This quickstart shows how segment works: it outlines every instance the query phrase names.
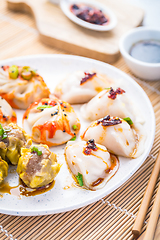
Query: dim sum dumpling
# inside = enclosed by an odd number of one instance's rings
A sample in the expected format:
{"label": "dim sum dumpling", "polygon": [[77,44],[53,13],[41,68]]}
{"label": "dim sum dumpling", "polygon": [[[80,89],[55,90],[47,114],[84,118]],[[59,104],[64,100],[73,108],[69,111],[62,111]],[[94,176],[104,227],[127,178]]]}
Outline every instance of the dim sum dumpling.
{"label": "dim sum dumpling", "polygon": [[0,158],[0,185],[3,181],[5,177],[6,178],[8,174],[8,163],[6,161],[2,160],[1,156]]}
{"label": "dim sum dumpling", "polygon": [[77,71],[67,76],[62,82],[57,85],[54,91],[54,93],[56,96],[64,101],[68,102],[71,104],[79,104],[87,102],[97,94],[105,88],[110,86],[113,82],[105,76],[99,74],[95,72],[89,72],[91,73],[81,71]]}
{"label": "dim sum dumpling", "polygon": [[30,148],[22,148],[21,151],[21,156],[18,163],[17,171],[19,175],[22,180],[28,187],[32,188],[36,188],[43,187],[47,185],[52,182],[58,173],[60,169],[60,164],[57,163],[57,159],[56,154],[50,151],[47,145],[35,145]]}
{"label": "dim sum dumpling", "polygon": [[81,108],[81,113],[84,118],[93,121],[93,120],[97,120],[104,117],[108,115],[115,116],[122,118],[130,117],[133,122],[137,122],[144,123],[144,119],[141,116],[134,104],[130,99],[126,92],[122,89],[118,88],[115,90],[111,87],[102,91],[93,98],[86,104],[84,104]]}
{"label": "dim sum dumpling", "polygon": [[32,140],[38,143],[43,143],[49,146],[53,146],[62,144],[66,142],[76,136],[80,129],[80,122],[74,110],[71,105],[56,98],[52,99],[46,98],[48,99],[42,99],[32,104],[27,110],[24,115],[23,120],[23,126],[26,132],[31,136]]}
{"label": "dim sum dumpling", "polygon": [[94,142],[94,139],[90,139],[89,141],[72,142],[68,142],[65,149],[65,156],[67,164],[72,175],[75,180],[80,186],[84,186],[89,189],[94,190],[100,189],[100,188],[104,187],[107,181],[117,172],[119,165],[118,159],[113,155],[109,153],[105,147]]}
{"label": "dim sum dumpling", "polygon": [[2,96],[13,108],[22,109],[27,109],[31,103],[44,97],[49,97],[50,92],[47,86],[40,75],[36,73],[36,71],[27,66],[22,67],[14,65],[12,66],[2,66],[0,69],[0,96]]}
{"label": "dim sum dumpling", "polygon": [[88,140],[92,138],[94,138],[96,142],[105,146],[110,152],[115,154],[118,155],[126,157],[135,158],[139,156],[144,152],[145,144],[145,139],[146,137],[142,125],[137,123],[136,126],[134,124],[130,125],[129,126],[128,122],[122,119],[115,117],[110,117],[109,115],[99,120],[92,123],[91,124],[86,130],[82,136],[82,139],[87,141]]}
{"label": "dim sum dumpling", "polygon": [[3,126],[4,126],[12,122],[12,123],[16,123],[17,121],[17,117],[15,112],[5,99],[4,100],[1,96],[0,98],[0,122],[2,125]]}
{"label": "dim sum dumpling", "polygon": [[22,128],[21,128],[15,124],[11,123],[9,125],[4,127],[4,129],[0,124],[0,131],[1,129],[0,136],[0,156],[1,156],[3,160],[11,162],[14,165],[18,164],[18,161],[20,156],[20,152],[22,147],[29,147],[32,143],[31,139],[29,137]]}

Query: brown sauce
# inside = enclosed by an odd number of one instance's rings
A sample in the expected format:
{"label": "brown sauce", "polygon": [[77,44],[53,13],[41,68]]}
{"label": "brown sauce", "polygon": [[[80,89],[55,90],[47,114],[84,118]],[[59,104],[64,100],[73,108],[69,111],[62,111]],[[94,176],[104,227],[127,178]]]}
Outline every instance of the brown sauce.
{"label": "brown sauce", "polygon": [[22,196],[26,196],[26,197],[39,195],[47,192],[53,188],[55,183],[55,181],[54,181],[46,186],[44,187],[39,188],[37,189],[33,189],[29,188],[24,185],[21,180],[19,180],[19,184],[16,186],[10,186],[8,182],[3,182],[0,186],[0,193],[1,197],[4,195],[1,195],[7,193],[11,195],[16,196],[20,199]]}
{"label": "brown sauce", "polygon": [[129,54],[134,58],[140,61],[150,63],[160,63],[160,41],[152,40],[146,40],[144,41],[140,41],[134,44],[131,48]]}

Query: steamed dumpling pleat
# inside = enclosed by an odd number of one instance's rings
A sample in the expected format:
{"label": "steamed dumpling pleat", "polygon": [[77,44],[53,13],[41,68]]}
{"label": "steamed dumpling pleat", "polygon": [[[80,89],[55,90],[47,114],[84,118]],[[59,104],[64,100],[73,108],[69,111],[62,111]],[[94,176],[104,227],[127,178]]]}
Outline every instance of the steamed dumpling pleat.
{"label": "steamed dumpling pleat", "polygon": [[59,98],[71,104],[78,104],[87,102],[106,87],[109,87],[113,82],[104,75],[101,75],[95,72],[87,72],[79,71],[71,74],[66,77],[62,82],[57,85],[54,91],[54,94]]}
{"label": "steamed dumpling pleat", "polygon": [[80,129],[80,122],[74,110],[71,105],[56,98],[52,99],[46,98],[38,101],[32,104],[27,110],[24,115],[23,120],[23,126],[26,131],[31,137],[34,142],[47,144],[49,146],[53,146],[62,144],[66,142],[76,136]]}
{"label": "steamed dumpling pleat", "polygon": [[96,142],[105,146],[110,152],[115,154],[118,155],[126,157],[135,158],[139,156],[143,153],[145,146],[145,136],[144,131],[141,124],[132,125],[130,126],[125,120],[115,117],[110,117],[109,115],[99,120],[92,123],[91,124],[86,130],[82,136],[82,139],[87,141],[88,140],[92,138],[94,138]]}
{"label": "steamed dumpling pleat", "polygon": [[102,91],[93,98],[86,104],[84,104],[81,108],[81,113],[84,118],[93,121],[93,120],[97,120],[106,116],[107,115],[116,116],[122,118],[130,117],[133,122],[137,122],[144,123],[144,119],[141,117],[140,113],[136,108],[134,104],[131,100],[130,97],[124,89],[118,88],[115,90],[111,87]]}
{"label": "steamed dumpling pleat", "polygon": [[[65,156],[67,164],[72,175],[76,182],[80,185],[92,190],[96,190],[101,188],[105,186],[106,182],[115,174],[118,169],[119,165],[118,159],[113,155],[109,153],[105,147],[101,145],[95,143],[93,139],[88,140],[90,141],[84,142],[86,141],[74,142],[68,142],[65,149]],[[81,177],[80,181],[77,180],[79,179],[75,176]]]}

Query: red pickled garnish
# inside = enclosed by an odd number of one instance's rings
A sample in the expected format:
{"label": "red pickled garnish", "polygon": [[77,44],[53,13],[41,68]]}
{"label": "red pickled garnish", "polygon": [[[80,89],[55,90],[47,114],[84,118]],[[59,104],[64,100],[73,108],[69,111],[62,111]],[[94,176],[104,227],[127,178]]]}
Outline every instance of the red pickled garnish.
{"label": "red pickled garnish", "polygon": [[80,85],[81,85],[88,80],[90,80],[94,75],[95,77],[96,73],[91,74],[91,73],[84,72],[85,76],[84,79],[83,77],[80,83]]}
{"label": "red pickled garnish", "polygon": [[95,143],[94,139],[91,139],[87,141],[87,148],[86,146],[83,152],[84,154],[89,155],[90,155],[92,150],[95,151],[99,150],[98,149]]}
{"label": "red pickled garnish", "polygon": [[110,98],[114,100],[114,98],[115,100],[118,94],[122,94],[126,92],[122,89],[120,88],[116,88],[118,89],[114,91],[112,87],[110,89],[108,98]]}
{"label": "red pickled garnish", "polygon": [[82,4],[76,5],[78,4],[74,4],[72,5],[71,5],[70,9],[73,14],[82,20],[83,20],[92,24],[101,25],[103,25],[108,24],[109,20],[108,17],[105,16],[101,10],[94,8],[90,6],[84,5],[86,4]]}
{"label": "red pickled garnish", "polygon": [[111,126],[116,125],[122,123],[122,122],[123,121],[118,118],[110,118],[110,115],[107,115],[107,116],[102,119],[103,120],[98,120],[97,123],[98,124],[102,123],[102,126]]}

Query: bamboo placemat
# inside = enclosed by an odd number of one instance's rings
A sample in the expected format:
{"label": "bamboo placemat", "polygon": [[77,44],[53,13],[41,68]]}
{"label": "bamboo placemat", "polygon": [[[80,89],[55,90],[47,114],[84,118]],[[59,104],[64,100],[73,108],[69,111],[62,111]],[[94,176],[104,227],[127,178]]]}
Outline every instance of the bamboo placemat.
{"label": "bamboo placemat", "polygon": [[[156,120],[156,134],[154,144],[150,154],[144,163],[140,168],[128,181],[115,191],[109,195],[98,201],[85,207],[76,210],[63,213],[46,216],[23,217],[0,214],[0,239],[21,240],[61,239],[66,240],[70,239],[75,240],[81,239],[90,240],[92,239],[127,240],[133,239],[131,232],[132,227],[148,182],[158,152],[160,148],[160,81],[151,82],[143,81],[134,77],[124,62],[122,58],[113,65],[116,67],[132,76],[140,85],[144,89],[151,101],[155,112]],[[1,0],[0,9],[0,60],[12,57],[26,55],[48,53],[50,54],[65,53],[57,49],[51,48],[42,44],[39,40],[38,35],[31,17],[20,13],[15,13],[8,11],[4,0]],[[159,177],[146,217],[142,231],[142,233],[145,231],[147,222],[149,217],[160,177]],[[154,239],[158,240],[159,236],[160,222]]]}

